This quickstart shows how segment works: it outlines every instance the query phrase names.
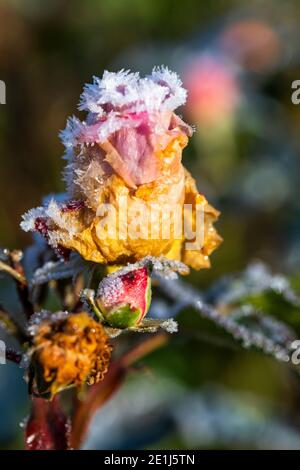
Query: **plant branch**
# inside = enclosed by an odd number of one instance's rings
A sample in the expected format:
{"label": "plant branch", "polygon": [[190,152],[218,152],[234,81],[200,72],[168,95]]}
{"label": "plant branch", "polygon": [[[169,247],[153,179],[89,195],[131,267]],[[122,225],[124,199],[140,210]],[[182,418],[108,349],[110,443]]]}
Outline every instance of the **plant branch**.
{"label": "plant branch", "polygon": [[24,275],[12,267],[0,260],[0,271],[3,271],[9,274],[10,275],[18,282],[22,285],[25,286],[27,285],[27,281]]}
{"label": "plant branch", "polygon": [[7,263],[0,259],[0,271],[4,271],[14,278],[16,285],[20,301],[23,307],[26,317],[29,318],[34,313],[34,309],[32,304],[29,299],[29,293],[28,284],[27,280],[25,276],[23,267],[21,263],[22,256],[22,252],[18,250],[13,250],[6,255],[8,260],[11,264]]}

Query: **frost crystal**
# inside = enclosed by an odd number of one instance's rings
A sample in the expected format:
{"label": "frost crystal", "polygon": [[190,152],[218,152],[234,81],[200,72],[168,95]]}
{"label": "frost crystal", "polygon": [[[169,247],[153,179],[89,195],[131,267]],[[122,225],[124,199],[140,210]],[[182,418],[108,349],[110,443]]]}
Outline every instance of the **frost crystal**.
{"label": "frost crystal", "polygon": [[21,228],[26,232],[35,230],[35,223],[37,218],[45,215],[45,212],[44,207],[39,207],[31,209],[22,216],[22,220],[20,224]]}
{"label": "frost crystal", "polygon": [[140,125],[144,118],[144,113],[154,113],[174,110],[185,103],[187,94],[177,74],[164,67],[153,68],[152,74],[141,79],[138,73],[122,70],[116,73],[105,71],[102,78],[93,77],[93,83],[86,85],[80,99],[79,110],[86,110],[89,114],[86,122],[82,122],[75,117],[70,118],[65,129],[60,135],[67,152],[73,147],[82,144],[92,144],[96,142],[104,142],[111,135],[122,128],[134,128]]}
{"label": "frost crystal", "polygon": [[97,296],[105,299],[105,303],[109,305],[116,303],[119,298],[124,295],[124,289],[122,279],[121,281],[120,276],[134,270],[134,268],[130,269],[126,269],[118,271],[115,273],[104,278],[100,284],[98,289]]}
{"label": "frost crystal", "polygon": [[178,330],[178,325],[176,321],[174,319],[170,318],[162,322],[161,325],[162,328],[169,333],[176,333]]}

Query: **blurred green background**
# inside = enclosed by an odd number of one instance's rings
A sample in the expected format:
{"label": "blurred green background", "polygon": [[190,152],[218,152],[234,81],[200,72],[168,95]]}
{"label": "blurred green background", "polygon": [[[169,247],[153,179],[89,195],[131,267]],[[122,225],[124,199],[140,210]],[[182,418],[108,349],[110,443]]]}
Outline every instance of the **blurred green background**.
{"label": "blurred green background", "polygon": [[[29,208],[37,206],[46,194],[65,190],[61,178],[63,148],[57,136],[69,115],[74,114],[83,85],[104,70],[133,69],[147,74],[156,65],[164,64],[178,72],[189,92],[189,99],[181,114],[198,129],[184,153],[184,162],[197,180],[198,188],[222,214],[217,227],[224,239],[223,245],[212,257],[212,270],[191,274],[189,281],[203,290],[223,274],[243,270],[252,260],[261,259],[273,269],[295,277],[299,273],[300,251],[300,192],[299,188],[300,150],[300,107],[291,102],[291,83],[300,78],[300,1],[271,0],[247,2],[239,0],[215,0],[210,2],[163,0],[47,0],[0,0],[0,79],[6,82],[6,105],[0,105],[0,187],[1,195],[0,218],[1,245],[10,248],[24,248],[32,239],[19,228],[20,216]],[[132,448],[136,446],[171,447],[254,447],[273,446],[300,447],[299,430],[299,384],[282,366],[249,352],[237,353],[194,340],[186,341],[180,338],[162,351],[153,355],[148,362],[157,377],[157,382],[142,374],[128,381],[122,396],[104,410],[92,430],[88,447]],[[21,447],[22,443],[18,423],[26,413],[25,387],[21,375],[14,366],[0,367],[0,447]],[[140,432],[133,432],[145,407],[146,387],[149,421]],[[108,430],[114,432],[121,429],[113,441],[106,441]],[[175,413],[171,404],[180,398],[182,405]],[[138,386],[138,395],[133,402],[131,387]],[[105,434],[101,433],[101,423],[106,423]],[[129,417],[123,409],[135,410]]]}

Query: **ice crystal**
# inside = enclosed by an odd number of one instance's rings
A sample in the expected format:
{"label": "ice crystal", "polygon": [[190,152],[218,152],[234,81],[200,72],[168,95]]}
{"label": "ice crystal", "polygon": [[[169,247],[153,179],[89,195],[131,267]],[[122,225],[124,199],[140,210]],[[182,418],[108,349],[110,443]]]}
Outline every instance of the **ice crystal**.
{"label": "ice crystal", "polygon": [[168,86],[169,92],[166,105],[167,104],[171,109],[175,109],[185,103],[187,96],[187,91],[183,88],[182,83],[180,79],[177,74],[171,71],[166,67],[154,67],[152,74],[152,78],[154,82],[159,84],[163,86]]}
{"label": "ice crystal", "polygon": [[36,227],[35,223],[37,218],[42,217],[44,217],[45,213],[45,211],[44,207],[39,207],[31,209],[23,215],[22,216],[22,220],[20,224],[21,228],[26,232],[30,231],[34,231]]}
{"label": "ice crystal", "polygon": [[106,111],[105,105],[118,109],[125,106],[130,106],[130,111],[146,111],[164,108],[173,110],[185,103],[186,97],[186,90],[182,87],[182,83],[175,72],[171,72],[168,68],[162,67],[152,69],[152,74],[144,78],[140,78],[139,74],[122,70],[116,73],[105,71],[102,78],[94,77],[92,84],[86,85],[80,99],[79,109],[88,111],[96,114],[101,117]]}
{"label": "ice crystal", "polygon": [[105,299],[105,304],[110,305],[116,303],[120,297],[124,295],[124,285],[121,278],[122,275],[135,269],[130,267],[130,269],[125,270],[120,270],[115,273],[104,278],[99,285],[97,296]]}
{"label": "ice crystal", "polygon": [[158,257],[148,256],[136,263],[140,266],[147,266],[152,269],[154,273],[158,275],[159,277],[163,277],[169,279],[177,279],[177,273],[184,275],[189,273],[189,268],[183,263],[179,261],[169,259],[163,256]]}
{"label": "ice crystal", "polygon": [[71,116],[67,121],[66,127],[60,134],[61,139],[66,149],[69,149],[73,147],[74,143],[74,142],[79,135],[82,129],[83,124],[82,124],[80,120],[74,116]]}
{"label": "ice crystal", "polygon": [[166,331],[169,333],[176,333],[178,330],[178,325],[176,321],[174,319],[170,318],[162,322],[160,326]]}
{"label": "ice crystal", "polygon": [[108,139],[110,135],[124,127],[138,127],[144,119],[144,113],[151,113],[167,111],[172,111],[186,102],[187,91],[182,87],[182,83],[177,74],[164,67],[153,68],[152,74],[141,79],[138,73],[122,70],[116,73],[105,71],[102,78],[93,77],[93,83],[86,85],[80,99],[79,109],[89,112],[87,120],[82,122],[75,117],[69,118],[66,128],[60,133],[62,141],[66,148],[67,152],[73,147],[79,144],[92,144],[96,142],[102,142]]}

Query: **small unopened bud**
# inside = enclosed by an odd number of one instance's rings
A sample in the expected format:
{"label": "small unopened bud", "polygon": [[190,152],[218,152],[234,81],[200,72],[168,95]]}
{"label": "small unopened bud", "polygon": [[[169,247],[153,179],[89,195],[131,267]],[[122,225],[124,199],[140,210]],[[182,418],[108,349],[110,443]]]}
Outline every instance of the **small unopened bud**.
{"label": "small unopened bud", "polygon": [[102,314],[105,322],[110,326],[117,328],[126,328],[139,326],[149,309],[151,301],[151,279],[149,271],[147,267],[136,267],[129,266],[108,276],[102,280],[99,286],[96,298],[96,303]]}

